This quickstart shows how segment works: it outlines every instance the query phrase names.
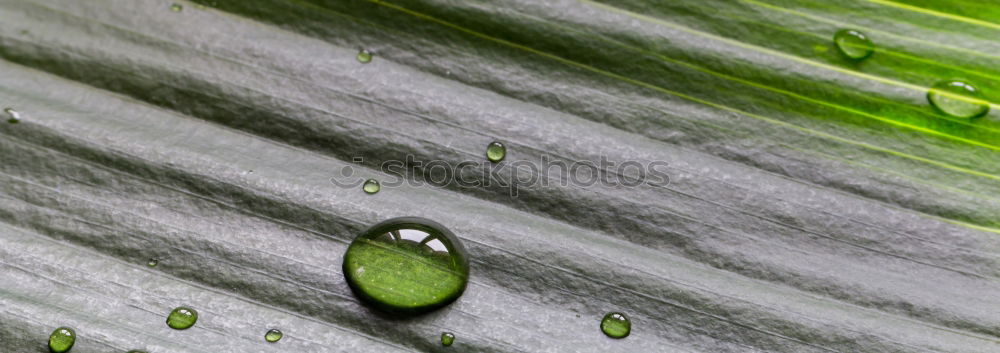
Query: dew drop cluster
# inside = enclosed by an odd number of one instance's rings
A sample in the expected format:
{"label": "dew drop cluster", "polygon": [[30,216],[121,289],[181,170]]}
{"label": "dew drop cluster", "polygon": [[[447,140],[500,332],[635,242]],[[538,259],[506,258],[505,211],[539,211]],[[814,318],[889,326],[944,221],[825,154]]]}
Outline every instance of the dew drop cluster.
{"label": "dew drop cluster", "polygon": [[[427,219],[415,217],[399,217],[374,224],[352,240],[343,257],[343,273],[350,289],[363,302],[379,310],[396,315],[411,315],[423,313],[443,307],[457,300],[465,291],[470,275],[468,254],[458,237],[441,224]],[[989,114],[990,103],[974,85],[962,79],[945,79],[935,84],[927,91],[926,98],[932,107],[941,113],[957,118],[972,119]],[[834,34],[833,45],[844,58],[856,64],[869,60],[877,51],[876,43],[863,32],[852,29],[841,29]],[[631,332],[631,320],[622,312],[609,312],[600,319],[600,331],[609,338],[620,339],[628,337]],[[166,326],[176,330],[186,330],[195,326],[199,318],[198,312],[193,308],[182,306],[174,309],[167,315]],[[76,342],[77,332],[68,327],[59,327],[49,335],[48,346],[50,351],[56,353],[70,352]],[[498,163],[506,159],[507,149],[501,141],[493,141],[486,146],[485,156],[488,161]],[[264,342],[277,343],[285,336],[281,330],[272,327],[263,334]],[[375,179],[367,179],[361,189],[368,194],[377,194],[382,185]],[[373,52],[364,48],[355,55],[358,63],[367,64],[373,60]],[[3,110],[9,124],[21,122],[21,113],[9,107]],[[442,332],[439,337],[441,346],[448,347],[455,343],[456,335],[450,332]],[[184,6],[174,3],[169,10],[180,13]],[[816,45],[813,52],[825,53],[828,47]],[[156,267],[159,260],[149,259],[146,266]],[[133,350],[128,353],[145,353],[140,350]]]}
{"label": "dew drop cluster", "polygon": [[[943,79],[932,85],[927,91],[926,98],[930,105],[937,111],[951,117],[963,119],[972,119],[988,115],[991,105],[978,88],[971,83],[961,79]],[[861,62],[872,56],[876,51],[876,45],[868,36],[859,30],[849,29],[842,29],[835,33],[833,42],[840,53],[845,57],[855,62]]]}

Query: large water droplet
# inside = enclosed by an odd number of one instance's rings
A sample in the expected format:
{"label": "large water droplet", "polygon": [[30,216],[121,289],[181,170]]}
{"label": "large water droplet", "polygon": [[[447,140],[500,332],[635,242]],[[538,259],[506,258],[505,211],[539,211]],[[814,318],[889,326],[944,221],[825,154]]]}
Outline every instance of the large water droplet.
{"label": "large water droplet", "polygon": [[198,314],[196,310],[186,307],[177,307],[168,316],[166,322],[169,327],[179,330],[187,329],[193,326],[196,322],[198,318]]}
{"label": "large water droplet", "polygon": [[48,344],[51,352],[56,353],[61,353],[69,351],[74,345],[76,337],[75,331],[73,329],[66,327],[59,327],[51,333]]}
{"label": "large water droplet", "polygon": [[624,314],[617,312],[612,312],[605,315],[602,320],[600,326],[603,333],[609,337],[619,339],[627,337],[630,333],[631,325],[630,321]]}
{"label": "large water droplet", "polygon": [[4,109],[4,111],[6,114],[8,123],[14,124],[19,123],[21,119],[20,115],[21,114],[12,108],[9,107]]}
{"label": "large water droplet", "polygon": [[280,330],[276,329],[271,329],[266,332],[264,337],[267,342],[273,343],[277,342],[283,337],[283,333]]}
{"label": "large water droplet", "polygon": [[943,113],[956,117],[963,118],[974,118],[986,115],[989,111],[990,107],[988,103],[982,96],[979,90],[972,85],[962,81],[956,80],[942,81],[935,85],[928,91],[927,98],[931,105]]}
{"label": "large water droplet", "polygon": [[487,145],[486,154],[487,158],[492,162],[496,163],[501,161],[505,158],[506,154],[506,148],[501,142],[495,141]]}
{"label": "large water droplet", "polygon": [[455,335],[449,332],[445,332],[441,334],[441,344],[444,346],[450,346],[454,343],[455,337]]}
{"label": "large water droplet", "polygon": [[175,3],[170,6],[170,10],[174,12],[180,12],[183,10],[183,6],[180,4]]}
{"label": "large water droplet", "polygon": [[369,179],[364,182],[363,187],[364,192],[368,193],[369,194],[374,194],[380,191],[380,184],[377,180],[373,179]]}
{"label": "large water droplet", "polygon": [[361,49],[355,58],[361,63],[368,63],[372,61],[373,56],[372,52],[366,49]]}
{"label": "large water droplet", "polygon": [[853,60],[863,60],[874,54],[875,44],[863,33],[857,30],[845,29],[837,32],[834,37],[834,42],[839,51],[845,56]]}
{"label": "large water droplet", "polygon": [[403,217],[388,220],[373,226],[353,240],[344,257],[343,270],[347,281],[354,293],[364,301],[385,311],[409,314],[424,312],[446,305],[457,299],[464,292],[469,276],[469,267],[465,249],[454,235],[443,226],[430,220],[414,217]]}

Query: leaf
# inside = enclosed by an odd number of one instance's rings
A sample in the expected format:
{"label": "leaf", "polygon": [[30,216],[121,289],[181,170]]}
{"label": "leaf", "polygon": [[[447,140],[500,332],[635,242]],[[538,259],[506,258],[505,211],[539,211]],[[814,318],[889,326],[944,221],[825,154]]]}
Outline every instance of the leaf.
{"label": "leaf", "polygon": [[[60,326],[74,327],[78,336],[73,352],[326,352],[330,351],[593,352],[1000,352],[1000,138],[1000,55],[998,3],[963,0],[795,0],[551,0],[329,0],[181,2],[113,0],[0,0],[0,105],[17,109],[22,121],[0,127],[2,193],[0,215],[0,346],[11,352],[44,352],[49,332]],[[359,303],[343,280],[340,261],[348,243],[368,225],[397,216],[423,216],[448,226],[469,249],[473,275],[464,297],[440,311],[406,319],[386,316]],[[539,175],[544,163],[665,162],[670,184],[630,186],[559,182],[564,175]],[[991,114],[973,121],[949,118],[926,104],[927,87],[954,76],[973,82],[991,102]],[[478,163],[458,176],[482,184],[489,180],[484,147],[501,140],[509,151],[498,175],[517,186],[436,184],[446,173],[427,163]],[[857,64],[839,56],[830,39],[843,27],[865,31],[878,45],[874,56]],[[600,318],[614,310],[629,315],[633,333],[623,340],[608,339],[598,329]],[[375,196],[330,182],[349,165],[358,179],[378,178],[384,187]],[[178,332],[164,325],[167,312],[184,304],[200,311],[198,324]],[[602,177],[637,177],[637,169],[598,169]],[[280,343],[266,344],[262,335],[273,327],[285,332]],[[442,331],[456,333],[454,347],[439,346]],[[375,54],[367,65],[354,58],[362,48]],[[407,161],[396,171],[381,170],[386,161]]]}

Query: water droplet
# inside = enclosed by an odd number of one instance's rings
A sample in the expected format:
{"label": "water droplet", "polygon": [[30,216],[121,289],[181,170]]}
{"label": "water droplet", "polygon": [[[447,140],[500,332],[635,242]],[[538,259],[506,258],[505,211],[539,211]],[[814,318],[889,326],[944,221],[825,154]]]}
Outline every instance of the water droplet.
{"label": "water droplet", "polygon": [[147,263],[147,266],[150,267],[156,267],[158,264],[158,260],[156,259],[149,259]]}
{"label": "water droplet", "polygon": [[454,343],[455,337],[455,335],[449,332],[445,332],[441,334],[441,344],[444,346],[450,346]]}
{"label": "water droplet", "polygon": [[989,112],[990,106],[988,102],[983,98],[979,90],[972,85],[962,81],[956,80],[942,81],[932,86],[927,95],[927,99],[935,108],[944,113],[955,117],[964,118],[975,118],[985,115]]}
{"label": "water droplet", "polygon": [[179,330],[187,329],[193,326],[196,322],[198,318],[198,314],[196,310],[186,307],[177,307],[169,315],[166,322],[169,327]]}
{"label": "water droplet", "polygon": [[344,257],[343,269],[346,279],[352,290],[360,299],[380,309],[391,312],[409,314],[424,312],[447,305],[457,299],[464,292],[469,276],[469,267],[466,251],[457,238],[443,226],[430,220],[416,217],[403,217],[387,220],[371,227],[352,241]]}
{"label": "water droplet", "polygon": [[370,63],[373,57],[373,53],[366,49],[362,49],[364,50],[360,50],[356,57],[358,62],[363,63]]}
{"label": "water droplet", "polygon": [[364,192],[368,193],[369,194],[374,194],[380,191],[380,185],[378,181],[374,179],[369,179],[364,182],[363,187]]}
{"label": "water droplet", "polygon": [[619,339],[627,337],[630,333],[631,325],[630,321],[624,314],[616,312],[612,312],[605,315],[601,322],[601,329],[605,335],[609,337]]}
{"label": "water droplet", "polygon": [[875,45],[864,33],[856,30],[845,29],[837,32],[834,37],[834,42],[839,51],[845,56],[853,60],[862,60],[867,58],[874,53]]}
{"label": "water droplet", "polygon": [[501,142],[495,141],[488,145],[486,151],[486,155],[489,160],[494,163],[502,161],[506,155],[506,147]]}
{"label": "water droplet", "polygon": [[54,330],[50,336],[48,344],[51,352],[56,353],[61,353],[69,351],[74,346],[76,335],[73,329],[66,327],[60,327]]}
{"label": "water droplet", "polygon": [[271,329],[266,332],[264,337],[267,342],[273,343],[277,342],[283,337],[283,333],[279,330],[275,329]]}
{"label": "water droplet", "polygon": [[183,10],[183,6],[179,4],[175,3],[170,6],[170,10],[174,12],[180,12]]}
{"label": "water droplet", "polygon": [[8,123],[14,124],[19,123],[21,119],[20,115],[21,114],[12,108],[9,107],[4,109],[4,112],[7,114],[8,118]]}

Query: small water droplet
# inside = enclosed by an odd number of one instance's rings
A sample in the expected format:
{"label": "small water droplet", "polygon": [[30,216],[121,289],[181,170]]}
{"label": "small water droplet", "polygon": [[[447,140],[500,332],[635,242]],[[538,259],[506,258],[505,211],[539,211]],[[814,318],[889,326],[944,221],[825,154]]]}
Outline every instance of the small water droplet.
{"label": "small water droplet", "polygon": [[989,112],[990,106],[977,88],[970,84],[959,80],[941,81],[930,88],[927,95],[927,99],[935,108],[944,113],[955,117],[971,119],[985,115]]}
{"label": "small water droplet", "polygon": [[169,327],[179,330],[187,329],[193,326],[196,322],[198,318],[198,314],[196,310],[186,307],[177,307],[168,316],[166,322]]}
{"label": "small water droplet", "polygon": [[158,264],[158,260],[156,259],[149,259],[147,263],[147,266],[150,267],[156,267]]}
{"label": "small water droplet", "polygon": [[834,37],[834,42],[839,51],[845,56],[850,59],[859,61],[867,58],[874,53],[875,45],[865,34],[856,30],[844,29],[837,32]]}
{"label": "small water droplet", "polygon": [[455,337],[455,335],[449,332],[443,332],[441,335],[441,344],[444,346],[450,346],[454,343]]}
{"label": "small water droplet", "polygon": [[361,49],[363,50],[360,50],[356,57],[357,61],[361,63],[367,63],[371,62],[373,57],[373,53],[370,51],[366,49]]}
{"label": "small water droplet", "polygon": [[506,154],[506,149],[505,145],[498,141],[494,141],[487,146],[486,153],[487,158],[492,162],[496,163],[501,161],[505,158]]}
{"label": "small water droplet", "polygon": [[4,112],[8,115],[8,120],[7,118],[8,123],[14,124],[19,123],[21,119],[20,115],[21,114],[12,108],[9,107],[4,109]]}
{"label": "small water droplet", "polygon": [[631,325],[630,321],[624,314],[617,312],[612,312],[605,315],[601,322],[600,326],[603,333],[609,337],[619,339],[627,337],[630,333]]}
{"label": "small water droplet", "polygon": [[183,6],[179,4],[175,3],[170,6],[170,10],[174,12],[180,12],[183,10]]}
{"label": "small water droplet", "polygon": [[61,353],[69,351],[74,345],[76,337],[75,331],[73,329],[66,327],[59,327],[52,332],[50,336],[48,345],[51,352],[56,353]]}
{"label": "small water droplet", "polygon": [[267,342],[273,343],[277,342],[283,337],[283,333],[280,330],[276,329],[271,329],[266,332],[264,337]]}
{"label": "small water droplet", "polygon": [[369,179],[364,182],[363,187],[364,192],[368,193],[369,194],[374,194],[380,191],[380,184],[377,180],[373,179]]}
{"label": "small water droplet", "polygon": [[441,307],[454,301],[464,292],[469,276],[469,267],[466,252],[459,239],[443,226],[430,220],[414,217],[404,217],[387,220],[373,226],[355,238],[344,255],[343,272],[352,291],[363,301],[385,311],[407,314],[421,313]]}

